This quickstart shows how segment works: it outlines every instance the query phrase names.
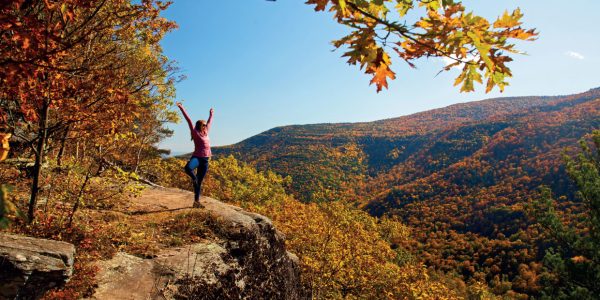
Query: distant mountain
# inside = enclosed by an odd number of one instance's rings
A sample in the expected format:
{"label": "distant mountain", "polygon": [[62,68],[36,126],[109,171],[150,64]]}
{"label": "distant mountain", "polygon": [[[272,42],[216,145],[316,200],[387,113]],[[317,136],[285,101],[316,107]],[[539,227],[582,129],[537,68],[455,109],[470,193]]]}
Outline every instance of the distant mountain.
{"label": "distant mountain", "polygon": [[459,104],[402,117],[371,122],[301,125],[278,127],[249,138],[235,145],[215,148],[213,152],[217,156],[231,154],[262,169],[271,169],[283,175],[290,175],[294,180],[292,191],[302,199],[308,201],[320,200],[324,188],[330,196],[341,197],[351,188],[353,194],[361,195],[361,201],[372,200],[373,192],[378,192],[422,178],[445,169],[498,142],[495,138],[500,138],[514,130],[527,136],[536,133],[526,128],[560,129],[555,136],[547,135],[534,140],[552,147],[560,139],[562,147],[569,145],[593,128],[598,128],[598,117],[597,108],[600,89],[594,89],[587,92],[569,96],[500,98]]}
{"label": "distant mountain", "polygon": [[[538,266],[540,246],[535,241],[537,235],[525,213],[525,203],[534,196],[539,185],[549,185],[555,194],[572,196],[574,190],[564,171],[562,155],[566,146],[576,150],[577,141],[595,129],[600,129],[600,87],[580,94],[561,96],[499,98],[459,104],[402,117],[371,122],[303,125],[277,127],[230,146],[215,148],[213,152],[216,156],[232,155],[261,169],[269,169],[294,179],[290,191],[303,201],[351,201],[375,215],[390,214],[399,216],[408,224],[416,228],[415,235],[419,243],[404,246],[423,254],[426,263],[445,271],[460,272],[464,277],[503,281],[493,274],[507,274],[513,290],[535,295],[536,291],[521,281],[525,266],[529,269]],[[574,212],[580,209],[578,203],[565,201],[560,208]]]}

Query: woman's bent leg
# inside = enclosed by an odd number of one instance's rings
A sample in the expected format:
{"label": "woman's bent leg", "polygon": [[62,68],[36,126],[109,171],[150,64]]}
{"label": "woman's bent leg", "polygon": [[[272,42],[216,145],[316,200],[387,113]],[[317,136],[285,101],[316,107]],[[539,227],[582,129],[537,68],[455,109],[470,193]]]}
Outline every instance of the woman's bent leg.
{"label": "woman's bent leg", "polygon": [[195,173],[194,175],[194,169],[198,168],[200,164],[200,160],[196,157],[192,157],[188,162],[185,167],[185,171],[191,178],[193,183],[194,191],[194,200],[197,202],[200,196],[200,184],[198,183],[198,179],[196,175]]}
{"label": "woman's bent leg", "polygon": [[207,172],[209,163],[209,159],[208,157],[204,157],[199,159],[199,165],[197,173],[198,173],[197,176],[198,184],[200,192],[198,193],[201,193],[201,188],[202,182]]}

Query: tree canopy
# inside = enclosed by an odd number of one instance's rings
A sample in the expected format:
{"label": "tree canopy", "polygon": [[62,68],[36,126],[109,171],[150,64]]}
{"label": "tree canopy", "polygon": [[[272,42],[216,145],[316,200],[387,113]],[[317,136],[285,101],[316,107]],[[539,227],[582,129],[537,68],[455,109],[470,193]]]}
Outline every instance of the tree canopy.
{"label": "tree canopy", "polygon": [[[59,163],[65,147],[77,145],[75,151],[79,154],[80,146],[100,162],[109,158],[124,160],[129,152],[137,152],[144,147],[149,147],[168,134],[162,123],[176,120],[176,116],[168,111],[174,95],[173,78],[174,67],[162,52],[159,41],[177,25],[159,15],[170,4],[152,0],[135,1],[121,0],[67,1],[13,0],[0,4],[0,118],[33,152],[35,156],[29,213],[29,218],[33,219],[40,182],[42,165],[48,151],[59,147],[57,158]],[[136,146],[136,151],[120,151],[123,145]]]}
{"label": "tree canopy", "polygon": [[580,140],[581,151],[575,158],[565,155],[566,168],[569,176],[575,183],[578,189],[577,196],[583,206],[583,213],[580,217],[584,227],[579,229],[574,222],[564,221],[569,217],[576,219],[568,214],[556,209],[559,204],[552,197],[551,190],[546,187],[542,187],[540,199],[533,202],[531,213],[549,235],[552,247],[546,250],[544,261],[545,272],[542,277],[545,287],[542,293],[545,299],[595,299],[600,292],[598,284],[600,276],[600,131],[596,130],[591,134],[589,141],[585,139]]}
{"label": "tree canopy", "polygon": [[[396,79],[396,73],[391,69],[393,53],[412,67],[416,67],[415,60],[424,57],[446,57],[453,61],[440,71],[447,71],[454,67],[462,67],[462,71],[455,81],[454,85],[460,85],[462,92],[474,91],[474,83],[486,81],[486,93],[497,87],[502,91],[507,84],[507,79],[513,75],[507,65],[512,59],[508,54],[522,53],[515,48],[514,40],[534,40],[538,34],[534,29],[523,28],[521,20],[524,14],[518,8],[511,12],[506,11],[493,22],[466,10],[465,6],[459,1],[447,0],[308,0],[306,4],[313,5],[316,11],[331,10],[336,21],[350,28],[350,33],[333,43],[336,48],[345,47],[349,50],[342,55],[348,58],[348,64],[359,65],[364,72],[372,76],[371,84],[375,84],[378,92],[383,88],[388,86],[387,79]],[[416,22],[409,24],[409,18],[413,13],[419,16]]]}

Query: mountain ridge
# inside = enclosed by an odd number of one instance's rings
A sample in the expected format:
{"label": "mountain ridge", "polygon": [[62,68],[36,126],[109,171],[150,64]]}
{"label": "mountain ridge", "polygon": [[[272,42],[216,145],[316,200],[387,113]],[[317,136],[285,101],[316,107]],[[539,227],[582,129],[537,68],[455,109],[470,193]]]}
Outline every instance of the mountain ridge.
{"label": "mountain ridge", "polygon": [[[361,123],[299,125],[275,128],[228,147],[217,147],[212,152],[217,156],[233,155],[261,170],[270,170],[293,179],[288,191],[305,202],[340,201],[350,202],[376,216],[396,216],[415,229],[412,241],[402,245],[412,253],[420,254],[426,265],[445,272],[456,272],[466,279],[486,280],[491,286],[501,287],[505,280],[519,293],[535,295],[538,291],[522,282],[529,272],[539,273],[540,259],[548,245],[539,240],[542,236],[527,216],[527,203],[537,197],[538,186],[547,185],[561,200],[560,209],[579,215],[583,209],[575,197],[575,188],[565,172],[563,154],[572,155],[579,140],[600,127],[600,87],[573,95],[516,97],[477,101],[390,119]],[[507,278],[496,278],[498,274]]]}
{"label": "mountain ridge", "polygon": [[[562,96],[541,96],[496,98],[451,105],[447,107],[399,117],[370,122],[348,123],[326,123],[303,125],[292,125],[276,127],[246,139],[234,145],[215,147],[214,154],[219,155],[235,154],[241,159],[252,163],[261,169],[266,169],[269,165],[265,160],[275,158],[284,158],[290,154],[281,149],[292,148],[298,152],[303,145],[307,148],[317,145],[324,145],[328,147],[340,147],[348,143],[371,144],[364,147],[369,176],[375,176],[381,170],[386,170],[400,161],[402,157],[400,149],[420,146],[452,129],[468,126],[475,128],[485,127],[480,123],[492,124],[501,127],[507,122],[513,124],[513,119],[524,119],[529,114],[560,109],[565,106],[576,105],[573,101],[591,101],[600,96],[600,87],[579,94]],[[283,175],[299,175],[292,172],[274,169]]]}
{"label": "mountain ridge", "polygon": [[[451,104],[446,106],[413,113],[396,117],[374,120],[375,121],[353,122],[328,122],[318,123],[296,124],[277,126],[259,133],[255,135],[242,140],[236,143],[228,145],[219,146],[214,148],[224,148],[233,146],[238,144],[243,143],[252,138],[259,135],[265,134],[272,131],[280,131],[284,129],[295,128],[329,126],[345,126],[392,122],[397,121],[404,118],[408,118],[434,111],[441,111],[453,108],[463,108],[466,106],[474,105],[491,102],[512,102],[516,99],[531,98],[537,98],[541,101],[548,101],[555,100],[571,96],[594,92],[600,92],[600,87],[588,89],[587,91],[574,94],[535,96],[520,96],[498,97]],[[536,104],[531,107],[537,106]]]}

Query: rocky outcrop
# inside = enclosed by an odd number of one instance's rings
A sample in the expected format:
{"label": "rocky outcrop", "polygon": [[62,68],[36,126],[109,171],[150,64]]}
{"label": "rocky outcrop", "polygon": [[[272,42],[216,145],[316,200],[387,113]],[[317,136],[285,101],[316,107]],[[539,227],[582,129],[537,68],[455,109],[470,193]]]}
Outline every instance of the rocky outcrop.
{"label": "rocky outcrop", "polygon": [[26,237],[8,234],[0,233],[0,299],[37,299],[48,289],[62,285],[67,282],[73,271],[75,248],[72,244],[56,241]]}
{"label": "rocky outcrop", "polygon": [[[100,263],[99,285],[93,298],[98,299],[111,299],[116,298],[129,299],[303,299],[300,284],[298,258],[285,250],[285,238],[273,225],[269,219],[261,215],[255,214],[210,198],[202,198],[202,202],[209,215],[206,225],[212,229],[216,238],[191,245],[163,250],[153,259],[143,259],[119,252],[112,260]],[[173,192],[173,189],[154,189],[166,193]],[[172,200],[163,206],[171,205],[177,201]]]}

